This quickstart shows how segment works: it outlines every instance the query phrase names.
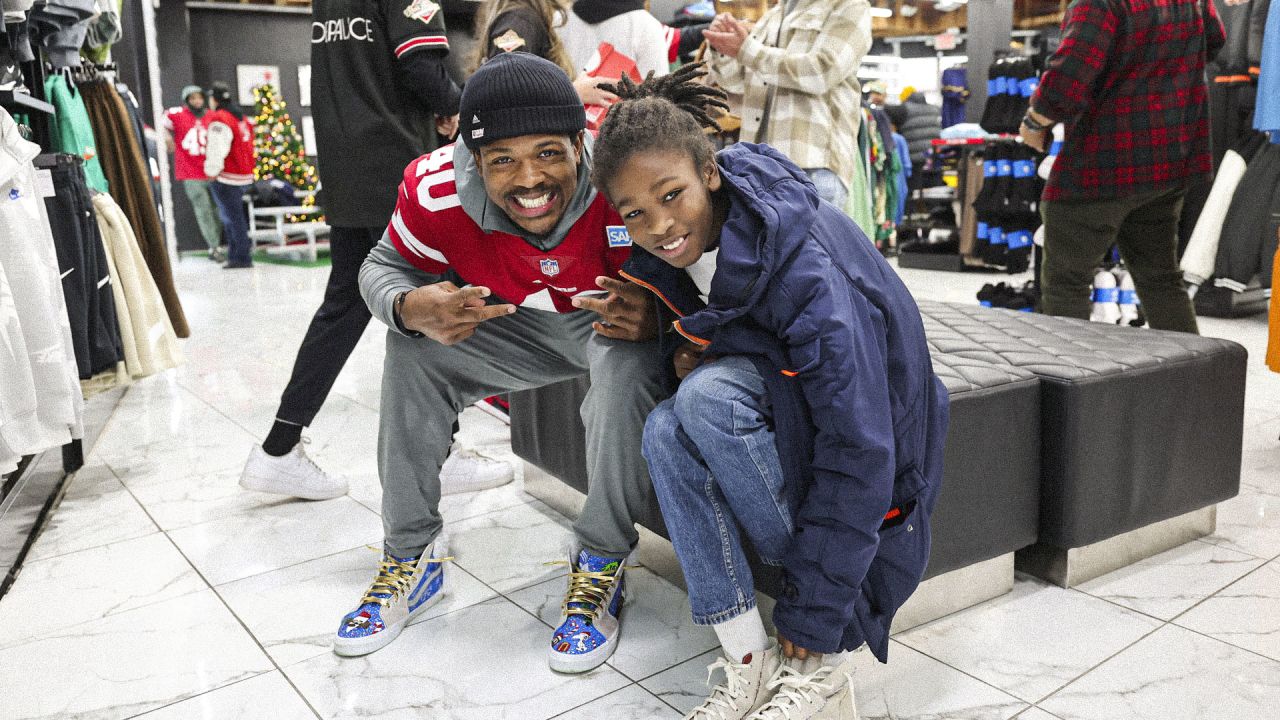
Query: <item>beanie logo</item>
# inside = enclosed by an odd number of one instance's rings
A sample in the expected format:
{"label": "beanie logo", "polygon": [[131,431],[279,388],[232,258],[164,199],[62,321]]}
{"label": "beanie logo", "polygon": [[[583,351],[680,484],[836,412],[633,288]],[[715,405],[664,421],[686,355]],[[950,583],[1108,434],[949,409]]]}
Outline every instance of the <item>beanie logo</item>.
{"label": "beanie logo", "polygon": [[431,21],[440,10],[440,6],[430,0],[414,0],[411,4],[407,6],[403,12],[404,16],[411,19],[417,19],[424,23],[430,23]]}
{"label": "beanie logo", "polygon": [[478,124],[481,122],[477,115],[473,115],[473,121],[472,119],[473,124]]}
{"label": "beanie logo", "polygon": [[484,134],[484,128],[480,128],[472,130],[471,135],[471,139],[475,140],[483,138]]}
{"label": "beanie logo", "polygon": [[606,233],[608,241],[608,246],[612,248],[632,246],[632,240],[625,226],[606,226]]}

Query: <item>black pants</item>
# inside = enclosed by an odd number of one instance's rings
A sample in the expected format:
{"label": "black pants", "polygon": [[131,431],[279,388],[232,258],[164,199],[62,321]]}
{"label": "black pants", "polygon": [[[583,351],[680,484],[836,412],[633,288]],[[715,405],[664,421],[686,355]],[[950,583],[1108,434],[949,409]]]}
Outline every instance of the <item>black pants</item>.
{"label": "black pants", "polygon": [[276,419],[293,424],[308,427],[320,409],[344,365],[360,339],[371,315],[359,291],[358,276],[363,261],[380,240],[385,228],[333,227],[330,232],[331,271],[323,302],[313,318],[298,352],[291,378],[283,393]]}
{"label": "black pants", "polygon": [[56,195],[45,200],[59,265],[79,377],[85,379],[113,368],[123,357],[121,338],[105,252],[81,161],[73,156],[61,155],[49,166]]}

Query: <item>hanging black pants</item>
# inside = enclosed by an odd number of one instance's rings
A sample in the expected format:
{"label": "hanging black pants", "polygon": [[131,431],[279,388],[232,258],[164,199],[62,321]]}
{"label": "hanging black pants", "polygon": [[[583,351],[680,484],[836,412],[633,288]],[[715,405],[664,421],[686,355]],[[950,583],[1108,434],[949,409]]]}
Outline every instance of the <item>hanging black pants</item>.
{"label": "hanging black pants", "polygon": [[52,174],[55,195],[45,199],[60,270],[79,377],[84,380],[113,368],[123,357],[119,327],[105,252],[81,162],[74,156],[60,155],[48,169]]}
{"label": "hanging black pants", "polygon": [[330,232],[331,271],[322,305],[314,316],[298,352],[290,381],[284,391],[277,415],[278,420],[302,426],[309,426],[324,402],[342,368],[363,334],[371,315],[360,293],[358,281],[359,270],[366,257],[381,239],[385,227],[367,228],[333,227]]}

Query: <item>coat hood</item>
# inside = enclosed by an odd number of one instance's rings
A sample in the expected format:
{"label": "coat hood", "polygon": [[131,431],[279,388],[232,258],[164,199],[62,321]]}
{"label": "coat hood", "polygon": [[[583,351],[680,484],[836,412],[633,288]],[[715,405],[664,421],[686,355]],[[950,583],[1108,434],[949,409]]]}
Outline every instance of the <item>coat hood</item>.
{"label": "coat hood", "polygon": [[573,12],[586,22],[593,25],[598,24],[622,14],[646,8],[643,0],[578,0],[572,5]]}
{"label": "coat hood", "polygon": [[771,276],[805,242],[821,202],[816,189],[804,171],[771,146],[748,143],[738,143],[716,155],[726,190],[733,195],[730,210],[721,231],[716,274],[712,282],[708,308],[681,319],[681,328],[691,334],[704,337],[715,327],[743,314],[757,303],[768,287]]}

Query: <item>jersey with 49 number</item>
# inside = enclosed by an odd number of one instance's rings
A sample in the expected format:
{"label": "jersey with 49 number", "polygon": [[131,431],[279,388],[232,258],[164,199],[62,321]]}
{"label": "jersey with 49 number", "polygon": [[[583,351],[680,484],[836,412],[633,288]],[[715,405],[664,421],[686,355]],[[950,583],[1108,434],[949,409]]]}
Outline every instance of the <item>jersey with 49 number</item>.
{"label": "jersey with 49 number", "polygon": [[400,254],[418,269],[440,276],[451,270],[469,284],[487,287],[497,298],[522,307],[561,313],[576,311],[570,301],[575,295],[600,291],[594,280],[600,276],[615,277],[631,252],[631,241],[618,214],[598,192],[588,208],[559,245],[545,253],[514,234],[484,231],[465,212],[456,191],[452,161],[454,146],[446,146],[418,159],[406,168],[388,233]]}

